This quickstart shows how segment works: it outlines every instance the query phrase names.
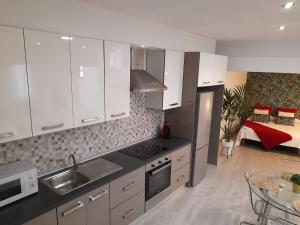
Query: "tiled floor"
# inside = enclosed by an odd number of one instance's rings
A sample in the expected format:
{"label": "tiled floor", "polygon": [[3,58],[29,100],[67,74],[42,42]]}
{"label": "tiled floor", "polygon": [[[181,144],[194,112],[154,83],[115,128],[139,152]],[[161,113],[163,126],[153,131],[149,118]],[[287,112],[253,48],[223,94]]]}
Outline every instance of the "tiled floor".
{"label": "tiled floor", "polygon": [[[234,150],[234,156],[228,160],[223,157],[220,158],[218,167],[209,166],[205,180],[195,188],[188,189],[184,188],[177,191],[166,200],[136,220],[130,225],[238,225],[241,220],[250,220],[255,217],[252,212],[250,205],[248,194],[248,187],[245,182],[244,175],[245,171],[272,171],[273,173],[285,171],[300,171],[300,158],[297,153],[291,152],[291,154],[283,154],[282,151],[268,152],[263,151],[256,147],[246,145],[238,147]],[[297,218],[294,222],[300,225],[300,222]]]}

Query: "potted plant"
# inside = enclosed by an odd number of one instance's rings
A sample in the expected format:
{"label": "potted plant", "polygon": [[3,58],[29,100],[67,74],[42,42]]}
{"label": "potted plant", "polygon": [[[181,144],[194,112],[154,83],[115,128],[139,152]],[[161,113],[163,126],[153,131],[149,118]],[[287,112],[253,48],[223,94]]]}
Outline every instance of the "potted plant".
{"label": "potted plant", "polygon": [[221,128],[224,133],[223,136],[223,151],[224,155],[232,155],[232,150],[234,145],[234,141],[232,139],[235,133],[239,127],[241,116],[245,107],[244,97],[245,95],[245,85],[239,85],[232,89],[229,89],[225,88],[224,92],[222,110],[223,122]]}
{"label": "potted plant", "polygon": [[293,184],[293,192],[299,194],[300,194],[300,174],[294,174],[291,178],[290,180]]}

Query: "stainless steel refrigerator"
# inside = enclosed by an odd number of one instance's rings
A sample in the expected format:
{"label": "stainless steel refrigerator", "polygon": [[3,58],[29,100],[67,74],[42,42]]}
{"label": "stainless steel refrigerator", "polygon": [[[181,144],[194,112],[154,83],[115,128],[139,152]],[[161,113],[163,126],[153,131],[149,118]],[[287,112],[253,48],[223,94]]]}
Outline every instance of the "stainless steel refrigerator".
{"label": "stainless steel refrigerator", "polygon": [[195,148],[193,150],[193,155],[194,163],[193,161],[192,180],[192,186],[196,185],[203,180],[206,174],[206,171],[208,156],[210,137],[211,126],[212,116],[213,103],[214,99],[214,92],[210,91],[210,92],[197,92],[196,109],[196,116],[194,138],[194,144]]}

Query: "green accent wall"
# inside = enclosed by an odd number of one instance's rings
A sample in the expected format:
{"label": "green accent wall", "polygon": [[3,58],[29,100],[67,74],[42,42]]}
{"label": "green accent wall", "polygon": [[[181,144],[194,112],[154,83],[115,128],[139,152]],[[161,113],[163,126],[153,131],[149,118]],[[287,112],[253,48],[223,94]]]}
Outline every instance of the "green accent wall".
{"label": "green accent wall", "polygon": [[[264,73],[252,72],[247,74],[246,91],[246,98],[252,109],[256,104],[267,105],[273,105],[273,115],[276,116],[276,108],[281,107],[296,108],[300,111],[300,74],[290,74],[268,73]],[[297,118],[300,119],[300,112],[297,113]]]}

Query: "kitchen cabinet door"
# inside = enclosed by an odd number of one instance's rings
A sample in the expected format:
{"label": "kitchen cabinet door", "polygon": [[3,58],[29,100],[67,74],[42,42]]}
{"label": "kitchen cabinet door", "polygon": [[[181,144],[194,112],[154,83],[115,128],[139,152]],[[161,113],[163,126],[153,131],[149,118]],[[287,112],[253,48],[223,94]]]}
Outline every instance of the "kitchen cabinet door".
{"label": "kitchen cabinet door", "polygon": [[135,195],[139,192],[145,189],[145,168],[144,166],[131,172],[115,180],[110,183],[110,207],[113,208],[120,204],[122,202],[130,198]]}
{"label": "kitchen cabinet door", "polygon": [[165,57],[165,66],[164,83],[168,88],[168,89],[164,91],[163,98],[163,110],[179,107],[181,106],[183,76],[184,52],[166,50]]}
{"label": "kitchen cabinet door", "polygon": [[200,53],[199,71],[198,78],[198,87],[209,86],[214,85],[214,75],[215,59],[215,55],[213,54],[204,53]]}
{"label": "kitchen cabinet door", "polygon": [[109,184],[107,184],[91,192],[86,195],[86,200],[87,220],[87,225],[109,225],[110,223],[109,210],[110,212],[109,205]]}
{"label": "kitchen cabinet door", "polygon": [[86,215],[85,200],[84,196],[82,196],[63,205],[57,208],[57,217],[58,225],[86,225]]}
{"label": "kitchen cabinet door", "polygon": [[69,42],[70,37],[52,33],[29,30],[25,30],[25,43],[27,63],[29,88],[32,122],[33,135],[40,135],[74,127],[73,126],[72,101],[71,86],[70,59]]}
{"label": "kitchen cabinet door", "polygon": [[1,39],[0,46],[0,115],[0,143],[32,136],[30,114],[26,67],[24,45],[23,34],[23,30],[21,29],[0,26],[0,35]]}
{"label": "kitchen cabinet door", "polygon": [[33,219],[28,222],[27,222],[22,225],[57,225],[56,209],[54,209],[38,217]]}
{"label": "kitchen cabinet door", "polygon": [[103,45],[103,41],[101,40],[73,37],[73,41],[70,41],[71,61],[72,83],[73,103],[74,125],[76,127],[93,124],[105,121],[104,98],[104,68]]}
{"label": "kitchen cabinet door", "polygon": [[225,84],[225,76],[227,71],[228,57],[226,56],[219,55],[215,55],[214,72],[214,83],[217,85],[221,85]]}
{"label": "kitchen cabinet door", "polygon": [[130,45],[128,44],[113,42],[109,41],[105,41],[104,48],[105,46],[105,96],[106,116],[106,120],[112,120],[122,118],[130,115]]}
{"label": "kitchen cabinet door", "polygon": [[111,219],[111,225],[127,225],[144,213],[145,201],[145,191],[142,191],[126,201],[111,210],[111,215],[110,213]]}

